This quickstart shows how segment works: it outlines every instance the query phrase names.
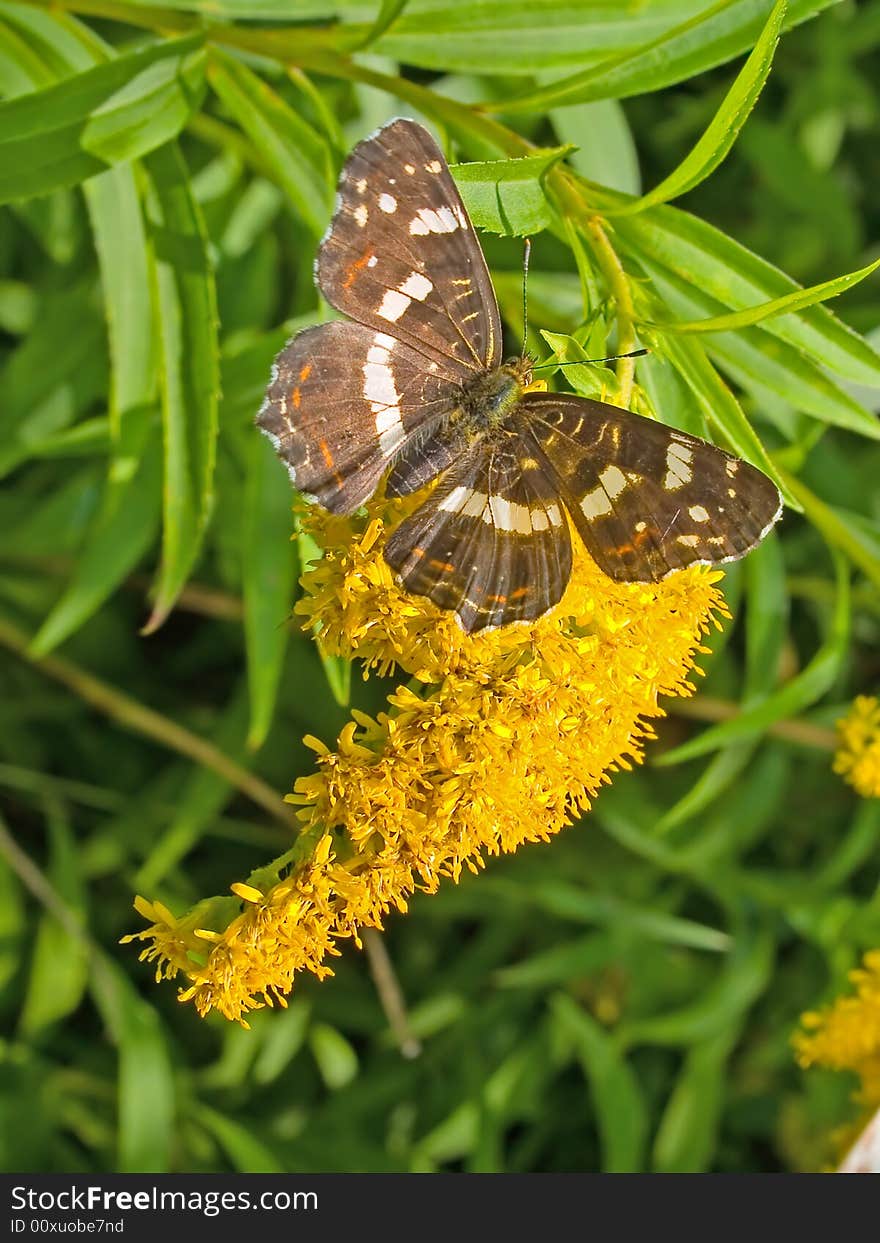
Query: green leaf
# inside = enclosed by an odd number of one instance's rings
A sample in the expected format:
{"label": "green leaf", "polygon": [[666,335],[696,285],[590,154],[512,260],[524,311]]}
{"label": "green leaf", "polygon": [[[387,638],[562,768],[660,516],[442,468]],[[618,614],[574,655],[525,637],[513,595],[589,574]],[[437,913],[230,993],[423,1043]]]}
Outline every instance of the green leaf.
{"label": "green leaf", "polygon": [[607,99],[551,110],[549,115],[557,138],[564,144],[572,144],[575,148],[569,157],[569,164],[583,177],[626,194],[638,195],[641,187],[638,153],[624,109],[617,100]]}
{"label": "green leaf", "polygon": [[[325,651],[319,636],[316,640],[318,652],[327,682],[335,701],[342,707],[346,707],[350,704],[351,692],[352,661]],[[324,552],[309,533],[298,526],[296,540],[300,566],[304,570],[312,563],[320,561]]]}
{"label": "green leaf", "polygon": [[[596,99],[619,98],[652,92],[726,62],[754,45],[767,14],[767,0],[717,0],[694,15],[693,6],[669,7],[669,16],[655,37],[644,37],[617,55],[604,58],[585,70],[503,103],[503,112],[542,111],[549,106],[562,106]],[[791,0],[784,27],[790,28],[828,7],[836,0]],[[643,15],[656,19],[655,6],[647,6]],[[619,20],[616,9],[605,10]]]}
{"label": "green leaf", "polygon": [[378,12],[374,22],[361,42],[356,45],[358,50],[367,48],[389,29],[406,7],[408,0],[381,0]]}
{"label": "green leaf", "polygon": [[787,7],[787,0],[777,0],[753,50],[709,125],[696,144],[674,171],[644,196],[620,209],[625,214],[634,213],[683,195],[710,176],[728,154],[758,99],[769,74]]}
{"label": "green leaf", "polygon": [[250,1129],[234,1119],[201,1103],[194,1109],[194,1116],[218,1143],[236,1172],[244,1174],[281,1174],[285,1172],[285,1167],[270,1149],[255,1136]]}
{"label": "green leaf", "polygon": [[[89,961],[86,941],[70,935],[70,930],[52,915],[47,913],[41,917],[37,926],[26,993],[20,1019],[20,1029],[23,1036],[33,1038],[71,1014],[80,1004],[89,977]],[[85,920],[86,893],[77,846],[68,820],[62,808],[49,802],[46,823],[48,831],[50,856],[48,878],[54,890],[75,919]]]}
{"label": "green leaf", "polygon": [[311,1026],[308,1035],[309,1044],[322,1078],[328,1087],[335,1090],[341,1089],[349,1084],[356,1078],[358,1071],[358,1059],[354,1048],[338,1029],[325,1023],[316,1023]]}
{"label": "green leaf", "polygon": [[113,961],[101,955],[95,962],[91,977],[91,986],[97,1006],[118,1050],[118,1172],[166,1172],[170,1169],[175,1138],[175,1089],[173,1068],[162,1025],[156,1012],[139,997],[132,984]]}
{"label": "green leaf", "polygon": [[154,541],[159,522],[161,493],[161,454],[152,411],[141,412],[140,428],[135,429],[133,416],[129,421],[126,448],[128,452],[117,457],[111,467],[98,514],[77,557],[73,575],[65,591],[45,619],[33,639],[30,650],[36,656],[45,656],[88,620],[135,567]]}
{"label": "green leaf", "polygon": [[44,194],[85,180],[115,164],[130,160],[155,149],[178,134],[199,104],[205,63],[200,34],[177,40],[171,38],[74,75],[55,85],[0,104],[0,203]]}
{"label": "green leaf", "polygon": [[242,63],[215,50],[209,60],[208,77],[211,85],[248,137],[274,179],[284,191],[292,206],[317,237],[327,226],[332,199],[332,184],[330,154],[324,139],[298,116],[269,86]]}
{"label": "green leaf", "polygon": [[145,167],[149,177],[147,204],[150,261],[160,355],[165,467],[162,554],[152,614],[144,633],[154,632],[166,618],[197,557],[211,511],[218,422],[219,355],[214,277],[207,249],[207,239],[201,217],[190,190],[188,170],[176,145],[170,144],[147,157]]}
{"label": "green leaf", "polygon": [[289,634],[288,619],[292,605],[296,575],[296,551],[291,542],[293,533],[290,482],[269,441],[254,431],[250,443],[243,521],[242,552],[242,575],[245,615],[245,637],[251,717],[248,746],[255,750],[261,746],[269,730],[275,707]]}
{"label": "green leaf", "polygon": [[156,352],[146,231],[134,171],[128,167],[118,167],[91,179],[84,187],[100,268],[108,330],[111,364],[110,414],[115,441],[119,439],[127,412],[139,410],[156,399]]}
{"label": "green leaf", "polygon": [[[106,384],[106,367],[102,325],[91,289],[79,284],[40,299],[32,330],[5,359],[0,371],[0,477],[29,457],[31,447],[68,426],[93,403]],[[70,332],[70,323],[77,323],[77,332]]]}
{"label": "green leaf", "polygon": [[[768,390],[804,413],[875,439],[880,438],[880,421],[829,377],[822,364],[805,357],[802,352],[759,326],[714,335],[703,339],[703,348],[734,380],[756,396],[759,404]],[[717,305],[699,290],[664,268],[642,259],[642,267],[650,276],[656,291],[667,307],[685,315]],[[654,318],[657,314],[657,300],[647,300],[644,291],[639,291],[637,300]],[[674,334],[658,344],[667,355],[676,351],[669,341],[680,339]]]}
{"label": "green leaf", "polygon": [[451,169],[471,219],[476,227],[491,232],[509,236],[523,236],[540,231],[552,223],[553,213],[543,187],[543,179],[549,169],[567,154],[570,148],[561,147],[518,159],[460,164]]}
{"label": "green leaf", "polygon": [[625,1059],[614,1038],[601,1028],[594,1018],[579,1007],[566,995],[556,995],[551,1000],[553,1017],[564,1035],[572,1044],[589,1082],[602,1146],[602,1171],[608,1173],[639,1172],[643,1167],[643,1156],[648,1128],[647,1110],[637,1078]]}
{"label": "green leaf", "polygon": [[733,394],[718,374],[701,348],[691,348],[697,344],[689,338],[667,340],[664,347],[669,358],[698,400],[709,423],[719,429],[731,450],[763,471],[776,483],[789,505],[799,508]]}
{"label": "green leaf", "polygon": [[619,1036],[630,1045],[641,1044],[666,1046],[697,1045],[730,1032],[766,988],[772,975],[774,943],[772,937],[762,930],[740,928],[734,939],[734,952],[725,962],[712,983],[698,992],[694,1000],[676,1009],[621,1024]]}
{"label": "green leaf", "polygon": [[682,745],[667,752],[656,761],[660,766],[681,763],[724,746],[760,735],[774,722],[796,715],[819,700],[832,686],[845,659],[850,627],[850,596],[848,570],[842,558],[835,558],[837,593],[828,636],[804,669],[774,693],[753,707],[745,709],[736,717],[711,727]]}
{"label": "green leaf", "polygon": [[866,278],[880,267],[880,259],[864,268],[738,312],[732,312],[689,322],[672,322],[654,323],[650,325],[664,332],[681,334],[716,332],[734,330],[761,323],[776,316],[797,311],[837,296]]}
{"label": "green leaf", "polygon": [[653,1147],[652,1167],[656,1172],[669,1173],[705,1172],[711,1166],[725,1098],[727,1064],[737,1036],[737,1030],[723,1032],[695,1046],[687,1052],[681,1072],[676,1081],[663,1113]]}
{"label": "green leaf", "polygon": [[[169,824],[150,844],[143,863],[133,879],[133,887],[140,892],[152,892],[199,841],[207,829],[211,827],[231,796],[232,786],[223,776],[208,768],[196,765],[192,767],[175,798],[174,812]],[[225,755],[240,763],[243,757],[247,715],[247,703],[243,685],[236,690],[211,733],[211,739]]]}
{"label": "green leaf", "polygon": [[650,939],[673,945],[683,946],[715,953],[724,953],[730,949],[730,939],[727,934],[715,928],[657,910],[643,909],[610,895],[585,892],[579,888],[557,881],[532,884],[526,896],[528,903],[559,918],[579,922],[594,923],[612,928],[617,926]]}
{"label": "green leaf", "polygon": [[[698,292],[735,311],[749,309],[757,304],[803,291],[791,278],[705,221],[666,204],[643,213],[615,219],[615,232],[636,259],[644,257],[667,269],[688,286],[698,285]],[[816,305],[762,322],[762,330],[786,341],[821,366],[832,369],[852,381],[880,387],[880,357],[867,342],[822,305]],[[602,190],[602,202],[618,203],[622,197]]]}
{"label": "green leaf", "polygon": [[875,541],[866,536],[864,529],[846,511],[830,506],[816,495],[799,480],[786,475],[788,487],[799,503],[808,519],[822,535],[828,544],[844,553],[854,565],[859,567],[876,586],[880,589],[880,557]]}

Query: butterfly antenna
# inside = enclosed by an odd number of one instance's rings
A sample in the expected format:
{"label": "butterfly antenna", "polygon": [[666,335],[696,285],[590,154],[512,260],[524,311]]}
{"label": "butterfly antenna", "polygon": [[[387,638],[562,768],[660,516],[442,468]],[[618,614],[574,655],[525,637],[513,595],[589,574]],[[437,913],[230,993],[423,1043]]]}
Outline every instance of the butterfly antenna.
{"label": "butterfly antenna", "polygon": [[553,367],[559,369],[568,366],[590,364],[597,364],[629,358],[635,358],[647,355],[651,352],[645,347],[625,353],[593,359],[575,360],[564,362],[550,362],[538,365],[533,369],[538,370]]}
{"label": "butterfly antenna", "polygon": [[523,344],[522,352],[525,359],[527,353],[528,313],[527,288],[529,264],[531,248],[531,238],[524,238],[523,265],[523,332],[522,336]]}

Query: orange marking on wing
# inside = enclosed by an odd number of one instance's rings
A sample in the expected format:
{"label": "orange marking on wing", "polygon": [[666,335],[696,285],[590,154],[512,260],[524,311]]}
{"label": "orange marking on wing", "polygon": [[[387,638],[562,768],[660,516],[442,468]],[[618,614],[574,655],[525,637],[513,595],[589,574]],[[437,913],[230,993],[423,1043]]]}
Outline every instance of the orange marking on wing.
{"label": "orange marking on wing", "polygon": [[299,378],[301,382],[305,382],[309,377],[313,368],[311,363],[306,363],[300,371]]}
{"label": "orange marking on wing", "polygon": [[503,604],[507,602],[508,598],[507,594],[494,594],[486,597],[488,601]]}
{"label": "orange marking on wing", "polygon": [[299,387],[293,389],[292,397],[293,404],[296,409],[299,409],[301,404],[301,392]]}
{"label": "orange marking on wing", "polygon": [[420,558],[425,555],[425,549],[418,547],[413,547],[411,551],[413,555],[415,555]]}
{"label": "orange marking on wing", "polygon": [[366,249],[359,259],[355,261],[347,271],[345,280],[343,282],[343,288],[349,289],[357,277],[358,273],[364,268],[373,256],[373,252],[369,249]]}
{"label": "orange marking on wing", "polygon": [[328,468],[332,468],[334,461],[334,459],[326,441],[322,439],[319,442],[319,448]]}
{"label": "orange marking on wing", "polygon": [[515,589],[510,596],[511,601],[517,600],[529,595],[532,591],[531,587],[526,586]]}
{"label": "orange marking on wing", "polygon": [[430,559],[428,564],[433,569],[448,572],[453,572],[456,568],[454,564],[448,562],[444,562],[437,559]]}

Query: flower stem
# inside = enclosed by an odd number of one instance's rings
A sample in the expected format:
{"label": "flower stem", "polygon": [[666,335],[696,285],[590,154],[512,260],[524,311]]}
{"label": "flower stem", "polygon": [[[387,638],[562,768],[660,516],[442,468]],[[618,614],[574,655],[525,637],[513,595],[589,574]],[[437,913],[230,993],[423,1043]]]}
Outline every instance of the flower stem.
{"label": "flower stem", "polygon": [[281,822],[294,830],[299,827],[295,813],[269,785],[239,764],[213,744],[91,675],[69,661],[53,656],[36,657],[29,649],[29,635],[7,620],[0,617],[0,643],[48,676],[63,684],[91,706],[102,712],[124,728],[144,736],[212,770]]}
{"label": "flower stem", "polygon": [[404,997],[393,965],[382,937],[376,930],[365,928],[361,935],[371,974],[384,1012],[402,1057],[413,1059],[421,1054],[421,1043],[411,1030]]}

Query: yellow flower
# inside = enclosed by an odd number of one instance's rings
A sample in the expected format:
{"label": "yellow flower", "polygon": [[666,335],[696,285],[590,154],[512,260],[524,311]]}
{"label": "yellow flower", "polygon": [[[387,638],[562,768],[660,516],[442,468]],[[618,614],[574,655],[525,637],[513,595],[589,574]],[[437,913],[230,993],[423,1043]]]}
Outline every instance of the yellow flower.
{"label": "yellow flower", "polygon": [[[476,872],[489,856],[514,850],[524,842],[545,841],[584,811],[611,772],[639,762],[652,719],[664,715],[658,697],[694,693],[688,677],[703,636],[726,610],[716,584],[722,575],[696,566],[655,585],[614,583],[578,548],[571,582],[561,603],[541,620],[465,636],[452,615],[401,590],[381,555],[386,532],[413,503],[376,501],[360,517],[340,518],[315,510],[306,521],[326,555],[303,576],[304,595],[296,610],[327,652],[362,660],[365,669],[404,670],[412,681],[397,688],[376,720],[355,711],[333,750],[307,737],[318,756],[315,772],[298,780],[289,800],[297,806],[303,834],[290,853],[234,888],[242,903],[218,898],[212,924],[210,903],[181,925],[156,905],[142,910],[154,923],[138,935],[166,976],[182,970],[190,982],[181,997],[240,1021],[251,1008],[284,1000],[299,969],[329,975],[326,958],[365,927],[380,927],[389,910],[403,910],[414,891],[435,892],[443,876],[457,880],[465,867]],[[235,902],[235,917],[223,923],[221,903]]]}
{"label": "yellow flower", "polygon": [[871,696],[859,696],[855,700],[849,713],[836,724],[840,744],[835,755],[833,767],[863,798],[880,797],[880,700]]}
{"label": "yellow flower", "polygon": [[880,1106],[880,949],[866,954],[862,967],[851,972],[850,978],[855,987],[855,994],[837,998],[832,1005],[818,1012],[806,1012],[801,1019],[803,1029],[795,1037],[794,1044],[799,1063],[805,1067],[816,1065],[838,1070],[850,1070],[859,1075],[861,1082],[859,1098],[865,1105]]}

